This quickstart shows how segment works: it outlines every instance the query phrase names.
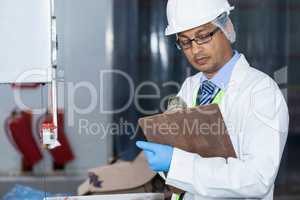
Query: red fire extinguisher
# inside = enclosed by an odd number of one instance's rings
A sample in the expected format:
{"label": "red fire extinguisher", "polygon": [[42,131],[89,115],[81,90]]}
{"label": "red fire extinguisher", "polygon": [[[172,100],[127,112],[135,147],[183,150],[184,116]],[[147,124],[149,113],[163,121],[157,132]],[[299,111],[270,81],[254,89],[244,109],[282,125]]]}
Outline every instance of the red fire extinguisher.
{"label": "red fire extinguisher", "polygon": [[35,89],[37,88],[42,84],[38,83],[15,83],[11,84],[11,87],[14,89]]}
{"label": "red fire extinguisher", "polygon": [[[65,165],[66,164],[71,161],[74,160],[74,155],[65,133],[64,128],[64,114],[63,110],[58,110],[58,126],[57,130],[58,134],[58,141],[60,142],[61,146],[49,150],[54,162],[54,169],[63,169]],[[52,124],[52,115],[48,113],[47,113],[41,117],[38,121],[38,132],[41,133],[42,128],[43,124]]]}
{"label": "red fire extinguisher", "polygon": [[5,124],[5,128],[7,136],[12,145],[16,148],[17,151],[21,153],[22,157],[22,171],[32,171],[34,165],[38,163],[43,157],[41,152],[34,138],[32,131],[32,113],[29,111],[20,111],[22,112],[13,111],[11,115],[6,119]]}

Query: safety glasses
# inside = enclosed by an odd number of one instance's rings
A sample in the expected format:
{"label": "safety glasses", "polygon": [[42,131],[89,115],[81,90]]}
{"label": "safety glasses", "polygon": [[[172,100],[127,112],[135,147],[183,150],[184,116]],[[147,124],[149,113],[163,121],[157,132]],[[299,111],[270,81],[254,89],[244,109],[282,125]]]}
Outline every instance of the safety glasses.
{"label": "safety glasses", "polygon": [[195,44],[201,45],[208,42],[212,40],[213,35],[219,31],[220,30],[218,26],[216,29],[215,29],[211,32],[205,35],[199,35],[196,33],[195,37],[192,39],[187,38],[181,39],[178,38],[176,42],[176,47],[180,50],[184,49],[184,50],[188,49],[192,47],[192,42],[194,41],[197,43]]}

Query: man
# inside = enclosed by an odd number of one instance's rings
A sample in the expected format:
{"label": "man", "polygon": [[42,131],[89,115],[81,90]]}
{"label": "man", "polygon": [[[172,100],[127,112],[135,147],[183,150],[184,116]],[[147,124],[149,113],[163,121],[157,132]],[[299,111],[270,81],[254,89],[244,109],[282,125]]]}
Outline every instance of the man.
{"label": "man", "polygon": [[187,200],[194,199],[273,199],[274,184],[287,136],[289,119],[287,105],[276,83],[267,75],[251,67],[247,61],[244,55],[232,50],[231,43],[235,42],[235,34],[233,26],[229,18],[229,13],[233,9],[226,0],[169,0],[167,7],[167,13],[169,25],[166,30],[166,35],[177,34],[177,43],[193,67],[200,71],[195,75],[187,78],[183,84],[178,96],[185,100],[189,107],[218,103],[221,111],[237,156],[237,158],[222,158],[218,157],[204,158],[200,155],[184,151],[170,146],[139,141],[137,146],[143,149],[150,166],[154,171],[167,173],[166,184],[180,188],[186,192],[182,198]]}

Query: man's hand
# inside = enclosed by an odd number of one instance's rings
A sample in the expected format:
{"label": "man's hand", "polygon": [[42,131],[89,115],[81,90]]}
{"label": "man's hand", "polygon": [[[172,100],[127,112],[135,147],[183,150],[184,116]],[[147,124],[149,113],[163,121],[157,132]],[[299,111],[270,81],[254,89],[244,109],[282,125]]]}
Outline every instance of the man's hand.
{"label": "man's hand", "polygon": [[173,147],[166,145],[164,145],[148,142],[139,141],[135,143],[138,147],[144,150],[144,153],[146,157],[150,167],[153,171],[160,172],[168,172],[170,167],[171,162],[173,153]]}

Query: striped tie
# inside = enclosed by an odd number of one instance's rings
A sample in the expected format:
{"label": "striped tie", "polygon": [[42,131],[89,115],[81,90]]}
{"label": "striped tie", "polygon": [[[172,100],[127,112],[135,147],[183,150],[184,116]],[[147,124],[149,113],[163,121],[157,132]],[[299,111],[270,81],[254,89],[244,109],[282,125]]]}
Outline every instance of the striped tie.
{"label": "striped tie", "polygon": [[208,80],[204,80],[201,86],[201,89],[199,89],[197,99],[197,105],[205,105],[210,104],[213,100],[214,98],[220,90],[215,84]]}

